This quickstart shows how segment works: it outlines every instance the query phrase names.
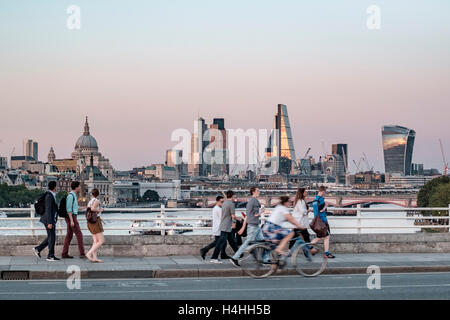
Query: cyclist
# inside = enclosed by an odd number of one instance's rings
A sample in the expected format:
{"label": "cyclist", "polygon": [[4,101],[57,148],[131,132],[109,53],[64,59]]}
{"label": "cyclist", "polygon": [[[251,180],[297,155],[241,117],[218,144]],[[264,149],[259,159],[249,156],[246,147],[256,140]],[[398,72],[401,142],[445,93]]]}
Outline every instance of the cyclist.
{"label": "cyclist", "polygon": [[294,236],[294,231],[288,228],[281,226],[287,222],[289,222],[295,226],[296,228],[301,230],[305,229],[291,214],[289,210],[289,205],[290,201],[288,196],[281,196],[280,199],[280,204],[276,206],[263,226],[262,231],[265,240],[275,243],[279,243],[277,247],[274,251],[280,255],[286,255],[286,249],[289,242]]}
{"label": "cyclist", "polygon": [[335,256],[329,252],[329,248],[330,228],[327,219],[327,206],[325,203],[324,197],[326,192],[326,186],[319,186],[318,193],[313,201],[313,208],[315,217],[318,215],[326,225],[328,229],[327,235],[323,238],[316,237],[311,243],[314,244],[318,242],[323,239],[324,243],[324,247],[325,253],[324,251],[325,258],[335,258]]}

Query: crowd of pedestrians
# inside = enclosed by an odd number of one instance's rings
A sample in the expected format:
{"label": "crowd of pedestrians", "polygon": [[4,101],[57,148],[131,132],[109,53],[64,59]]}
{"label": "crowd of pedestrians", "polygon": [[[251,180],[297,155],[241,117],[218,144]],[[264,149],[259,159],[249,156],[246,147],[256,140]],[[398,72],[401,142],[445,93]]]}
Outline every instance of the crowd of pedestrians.
{"label": "crowd of pedestrians", "polygon": [[[209,250],[214,249],[210,260],[211,263],[221,263],[225,260],[229,260],[233,265],[239,267],[239,262],[248,246],[257,241],[269,241],[277,244],[275,252],[281,255],[289,254],[287,250],[294,244],[293,238],[302,237],[305,242],[314,244],[320,241],[324,242],[324,254],[326,258],[335,258],[329,251],[330,241],[330,229],[327,218],[327,206],[325,199],[326,188],[321,186],[312,202],[312,209],[309,208],[306,198],[309,192],[304,188],[298,188],[293,204],[288,196],[282,196],[278,205],[271,212],[259,203],[260,191],[257,187],[250,188],[250,198],[246,206],[246,212],[236,216],[236,195],[231,190],[222,195],[217,196],[215,205],[212,210],[212,231],[213,241],[199,251],[204,260]],[[71,192],[61,200],[58,206],[56,195],[57,183],[51,180],[48,185],[48,191],[38,199],[35,205],[37,213],[41,215],[40,222],[44,225],[47,235],[46,239],[32,250],[39,259],[43,250],[48,247],[47,261],[61,260],[55,256],[56,228],[58,217],[64,218],[67,228],[61,255],[62,259],[73,259],[69,253],[69,249],[74,233],[76,237],[80,259],[86,258],[92,262],[97,263],[104,262],[98,258],[98,250],[104,243],[103,228],[101,216],[103,211],[99,198],[99,189],[93,189],[86,209],[87,227],[92,235],[93,241],[92,247],[85,253],[82,233],[78,220],[78,215],[80,211],[78,196],[80,189],[80,182],[74,180],[71,184]],[[310,226],[309,215],[310,211],[321,221],[324,232],[318,233],[312,241],[308,230]],[[227,243],[235,253],[231,257],[226,254]],[[262,217],[268,215],[264,221]]]}
{"label": "crowd of pedestrians", "polygon": [[76,235],[80,259],[86,258],[92,262],[99,263],[104,262],[98,259],[97,251],[104,242],[102,222],[100,216],[103,211],[99,198],[99,189],[93,189],[91,193],[92,197],[87,206],[87,211],[93,212],[96,216],[96,223],[87,221],[87,226],[93,237],[93,244],[90,250],[86,254],[84,249],[83,236],[78,220],[79,208],[78,196],[80,189],[80,182],[74,180],[71,184],[71,192],[66,196],[62,198],[58,205],[56,197],[56,193],[57,185],[55,181],[48,182],[48,191],[39,199],[35,205],[37,214],[41,214],[40,222],[44,224],[47,234],[47,238],[40,244],[32,249],[37,257],[41,258],[41,252],[48,247],[47,261],[55,261],[62,260],[55,256],[56,230],[57,217],[64,218],[67,228],[61,255],[62,259],[70,259],[75,258],[69,254],[69,248],[74,234]]}
{"label": "crowd of pedestrians", "polygon": [[[321,186],[312,202],[312,209],[308,206],[307,199],[308,191],[304,188],[298,188],[293,203],[288,196],[281,196],[278,205],[271,211],[266,210],[259,202],[260,190],[256,187],[250,188],[250,198],[246,206],[246,213],[242,213],[242,216],[236,215],[235,203],[236,197],[233,191],[226,191],[226,199],[222,196],[217,196],[216,203],[213,208],[212,233],[214,240],[199,251],[201,256],[205,260],[208,251],[214,248],[210,263],[221,263],[227,259],[236,267],[240,266],[239,262],[248,246],[257,241],[269,241],[277,244],[275,252],[281,255],[289,254],[287,249],[292,247],[296,238],[300,237],[307,243],[316,243],[323,241],[325,258],[336,258],[329,250],[330,238],[330,229],[327,219],[327,206],[325,199],[326,188]],[[326,234],[318,235],[311,241],[309,215],[311,211],[326,227]],[[227,242],[235,254],[231,258],[226,254]],[[312,248],[311,253],[316,254],[318,249]],[[245,237],[243,243],[241,237]],[[262,216],[266,217],[263,222]]]}

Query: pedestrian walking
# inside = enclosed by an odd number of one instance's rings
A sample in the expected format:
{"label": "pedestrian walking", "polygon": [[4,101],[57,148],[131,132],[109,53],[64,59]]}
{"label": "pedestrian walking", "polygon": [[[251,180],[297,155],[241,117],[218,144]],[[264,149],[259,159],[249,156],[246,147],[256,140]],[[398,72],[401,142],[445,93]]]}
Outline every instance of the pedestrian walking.
{"label": "pedestrian walking", "polygon": [[77,239],[78,246],[80,258],[85,258],[85,253],[83,241],[83,235],[81,231],[77,217],[79,208],[77,194],[80,190],[80,182],[74,180],[71,184],[71,192],[67,195],[66,202],[66,206],[67,216],[65,219],[67,227],[67,231],[66,236],[64,241],[64,245],[62,253],[62,258],[68,259],[74,257],[69,255],[69,248],[74,232]]}
{"label": "pedestrian walking", "polygon": [[39,221],[44,224],[47,234],[47,236],[43,242],[33,249],[34,252],[37,257],[41,258],[41,251],[47,247],[48,249],[47,261],[56,261],[61,260],[55,256],[54,250],[56,239],[56,228],[57,218],[58,206],[56,202],[56,187],[57,185],[55,181],[50,181],[48,184],[48,190],[43,197],[44,212]]}
{"label": "pedestrian walking", "polygon": [[251,197],[247,204],[246,209],[247,217],[246,221],[247,225],[247,236],[245,241],[240,247],[238,251],[230,258],[230,262],[235,266],[239,267],[239,260],[243,253],[250,243],[263,239],[260,228],[260,217],[264,212],[261,211],[261,206],[258,198],[260,195],[260,190],[255,187],[250,187],[250,193]]}
{"label": "pedestrian walking", "polygon": [[[215,247],[220,236],[220,225],[222,214],[222,206],[224,202],[224,197],[220,195],[216,197],[216,202],[214,208],[213,206],[212,215],[212,236],[214,237],[214,241],[209,244],[201,249],[200,250],[200,254],[203,260],[205,260],[206,255],[210,249],[215,248]],[[222,257],[226,256],[225,250],[225,246],[221,253]]]}
{"label": "pedestrian walking", "polygon": [[[309,219],[308,214],[313,211],[309,209],[306,202],[306,198],[308,194],[306,188],[299,188],[296,193],[294,203],[294,207],[292,215],[295,219],[304,229],[294,229],[295,234],[294,237],[295,239],[301,235],[304,241],[307,243],[311,242],[310,235],[307,229],[309,226]],[[289,243],[289,248],[291,248],[295,242],[294,240]]]}
{"label": "pedestrian walking", "polygon": [[103,227],[103,223],[101,217],[100,217],[103,210],[101,207],[100,201],[98,200],[99,192],[95,187],[92,191],[92,198],[89,202],[87,206],[89,210],[96,214],[97,217],[96,222],[93,223],[88,220],[87,222],[87,226],[92,235],[93,239],[93,244],[89,251],[86,253],[86,257],[92,262],[97,263],[102,263],[103,261],[98,259],[98,250],[104,243]]}
{"label": "pedestrian walking", "polygon": [[238,249],[237,245],[235,242],[231,232],[232,230],[232,220],[237,218],[235,215],[235,201],[236,197],[233,191],[230,190],[226,192],[226,200],[222,206],[222,213],[220,225],[219,227],[220,231],[220,235],[218,239],[212,256],[210,262],[213,263],[222,263],[218,259],[219,253],[221,253],[221,259],[229,259],[229,256],[224,255],[227,242],[227,240],[235,253]]}
{"label": "pedestrian walking", "polygon": [[310,242],[314,244],[322,240],[323,240],[324,244],[324,254],[326,258],[335,258],[335,256],[329,252],[330,232],[330,227],[327,220],[327,205],[325,201],[324,197],[326,193],[326,186],[319,186],[318,193],[314,199],[313,203],[314,217],[318,216],[325,224],[328,230],[326,236],[322,237],[321,238],[317,237]]}

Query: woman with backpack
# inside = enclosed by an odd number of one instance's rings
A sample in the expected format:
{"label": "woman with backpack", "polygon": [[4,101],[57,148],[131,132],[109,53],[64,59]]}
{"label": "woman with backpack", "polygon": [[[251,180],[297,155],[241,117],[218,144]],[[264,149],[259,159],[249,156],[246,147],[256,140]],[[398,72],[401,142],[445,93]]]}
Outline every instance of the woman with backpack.
{"label": "woman with backpack", "polygon": [[[100,247],[104,244],[103,228],[102,223],[100,216],[103,211],[103,208],[101,208],[100,202],[98,199],[99,194],[99,190],[94,188],[91,192],[93,197],[89,202],[87,206],[88,208],[86,212],[87,216],[87,224],[88,228],[92,235],[93,239],[93,244],[89,251],[86,253],[86,257],[92,262],[97,263],[102,263],[103,261],[98,259],[97,252]],[[88,217],[91,216],[96,216],[95,222],[90,222],[94,219]]]}

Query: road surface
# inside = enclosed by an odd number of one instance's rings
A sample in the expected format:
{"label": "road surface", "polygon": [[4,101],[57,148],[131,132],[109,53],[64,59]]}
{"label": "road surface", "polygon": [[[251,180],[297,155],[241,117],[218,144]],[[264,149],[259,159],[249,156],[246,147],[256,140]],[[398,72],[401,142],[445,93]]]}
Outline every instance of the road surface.
{"label": "road surface", "polygon": [[17,299],[70,299],[123,299],[128,300],[149,299],[190,300],[203,299],[230,299],[234,300],[247,299],[269,300],[282,299],[296,300],[309,299],[371,299],[450,299],[450,273],[405,273],[401,274],[381,274],[381,289],[367,289],[367,282],[369,275],[323,275],[316,278],[305,278],[298,276],[275,276],[265,279],[252,279],[247,277],[207,278],[151,279],[121,279],[99,280],[81,280],[80,284],[81,288],[69,290],[66,281],[60,280],[10,281],[0,281],[0,300]]}

